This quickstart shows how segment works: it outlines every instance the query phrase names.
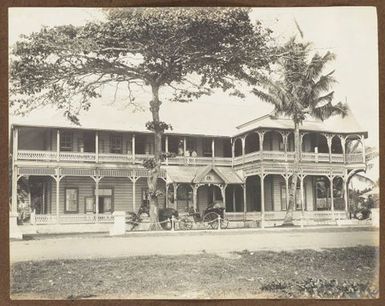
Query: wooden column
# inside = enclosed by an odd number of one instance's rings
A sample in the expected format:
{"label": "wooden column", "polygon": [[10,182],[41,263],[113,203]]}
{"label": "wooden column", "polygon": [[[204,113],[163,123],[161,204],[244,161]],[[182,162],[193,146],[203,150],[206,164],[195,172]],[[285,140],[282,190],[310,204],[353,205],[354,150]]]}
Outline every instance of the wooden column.
{"label": "wooden column", "polygon": [[287,153],[288,151],[288,133],[283,133],[282,135],[284,147],[285,159],[286,162],[288,159]]}
{"label": "wooden column", "polygon": [[198,186],[194,184],[192,185],[193,195],[193,205],[194,211],[197,211],[197,194]]}
{"label": "wooden column", "polygon": [[301,208],[303,214],[305,209],[304,190],[304,176],[301,175],[300,178],[300,186],[301,202]]}
{"label": "wooden column", "polygon": [[13,153],[12,151],[13,162],[17,161],[18,155],[18,135],[19,131],[17,127],[15,127],[13,131]]}
{"label": "wooden column", "polygon": [[[56,223],[60,223],[60,219],[59,221],[60,215],[60,194],[59,196],[60,190],[60,181],[62,177],[59,173],[60,169],[56,169],[56,174],[54,178],[55,178],[56,184],[56,219],[57,217]],[[64,208],[66,204],[66,199],[64,199]]]}
{"label": "wooden column", "polygon": [[245,143],[246,135],[242,137],[241,140],[242,147],[242,151],[243,165],[245,162]]}
{"label": "wooden column", "polygon": [[236,139],[232,139],[231,145],[232,147],[232,167],[234,166],[235,150],[235,145]]}
{"label": "wooden column", "polygon": [[339,136],[341,144],[343,156],[343,162],[346,163],[346,150],[345,152],[346,148],[345,149],[346,142],[346,138],[343,136]]}
{"label": "wooden column", "polygon": [[264,227],[264,223],[265,207],[264,190],[264,181],[265,175],[262,171],[260,178],[261,186],[261,225],[262,229]]}
{"label": "wooden column", "polygon": [[362,136],[359,138],[361,138],[362,150],[363,163],[366,163],[366,152],[364,140],[364,135],[360,135]]}
{"label": "wooden column", "polygon": [[241,138],[242,150],[242,156],[246,155],[245,154],[245,142],[246,136],[244,136]]}
{"label": "wooden column", "polygon": [[99,221],[99,183],[100,179],[97,177],[94,178],[95,182],[95,220],[97,224]]}
{"label": "wooden column", "polygon": [[226,184],[222,186],[220,186],[220,187],[222,198],[225,210],[226,212],[226,196],[225,191],[227,186]]}
{"label": "wooden column", "polygon": [[57,146],[56,150],[57,156],[57,160],[59,163],[60,157],[60,131],[61,130],[57,129],[57,134],[56,138],[57,142]]}
{"label": "wooden column", "polygon": [[242,184],[243,192],[243,205],[245,217],[246,217],[247,209],[247,200],[246,195],[247,197],[246,186],[246,180],[244,184]]}
{"label": "wooden column", "polygon": [[263,149],[264,137],[264,133],[266,132],[262,131],[258,131],[259,138],[260,144],[260,159],[263,160]]}
{"label": "wooden column", "polygon": [[288,209],[289,203],[289,177],[291,176],[287,175],[285,177],[285,184],[286,200],[286,210]]}
{"label": "wooden column", "polygon": [[99,161],[99,134],[97,130],[95,133],[95,158],[97,164]]}
{"label": "wooden column", "polygon": [[334,177],[332,176],[329,177],[330,183],[330,192],[331,206],[332,220],[335,220],[334,209],[334,200],[333,187],[333,183]]}
{"label": "wooden column", "polygon": [[174,209],[178,210],[177,209],[177,192],[178,184],[173,184],[174,201]]}
{"label": "wooden column", "polygon": [[187,142],[186,137],[183,137],[183,156],[185,156],[185,153],[187,149]]}
{"label": "wooden column", "polygon": [[212,151],[212,157],[214,160],[215,156],[215,140],[216,139],[212,138],[212,149],[211,147]]}
{"label": "wooden column", "polygon": [[132,134],[132,162],[135,163],[135,134]]}
{"label": "wooden column", "polygon": [[132,186],[133,200],[132,198],[133,202],[133,211],[136,212],[136,182],[138,178],[136,177],[132,177],[130,178],[131,180],[133,185]]}
{"label": "wooden column", "polygon": [[332,150],[331,152],[332,138],[333,138],[332,135],[328,134],[325,135],[327,139],[327,143],[329,151],[329,161],[331,164],[332,160]]}

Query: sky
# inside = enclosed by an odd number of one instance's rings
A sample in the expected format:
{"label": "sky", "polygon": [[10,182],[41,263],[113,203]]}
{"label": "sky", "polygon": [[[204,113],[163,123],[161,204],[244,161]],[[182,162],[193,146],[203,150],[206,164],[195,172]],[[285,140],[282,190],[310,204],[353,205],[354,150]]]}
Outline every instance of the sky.
{"label": "sky", "polygon": [[[335,77],[338,82],[335,86],[335,102],[341,101],[348,103],[351,110],[360,123],[362,127],[368,131],[367,145],[378,147],[379,140],[378,93],[378,69],[377,22],[376,9],[372,7],[324,7],[322,8],[258,8],[252,9],[250,16],[253,21],[259,20],[265,26],[273,30],[274,35],[278,40],[283,42],[293,35],[299,35],[295,22],[299,25],[306,41],[310,41],[315,51],[323,54],[327,51],[331,51],[336,54],[336,59],[329,68],[335,70]],[[104,18],[102,12],[95,8],[9,8],[9,41],[10,45],[16,42],[20,34],[29,34],[34,31],[38,31],[43,25],[50,26],[67,24],[80,25],[92,20]],[[239,99],[219,93],[218,94],[203,98],[201,102],[208,103],[214,106],[223,103],[235,104],[240,103]],[[248,106],[252,109],[257,107],[269,110],[270,106],[255,103],[255,96],[249,94],[242,102],[244,106]]]}

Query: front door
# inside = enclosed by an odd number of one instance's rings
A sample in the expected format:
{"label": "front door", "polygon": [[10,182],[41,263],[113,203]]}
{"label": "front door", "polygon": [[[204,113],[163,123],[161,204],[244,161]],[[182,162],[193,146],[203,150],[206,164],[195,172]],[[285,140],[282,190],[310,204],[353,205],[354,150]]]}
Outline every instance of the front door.
{"label": "front door", "polygon": [[31,200],[31,204],[30,202],[32,212],[34,210],[36,214],[47,214],[48,212],[47,201],[47,192],[48,194],[47,182],[38,180],[38,178],[31,178],[29,184]]}
{"label": "front door", "polygon": [[112,196],[99,196],[99,203],[98,207],[99,213],[112,213]]}

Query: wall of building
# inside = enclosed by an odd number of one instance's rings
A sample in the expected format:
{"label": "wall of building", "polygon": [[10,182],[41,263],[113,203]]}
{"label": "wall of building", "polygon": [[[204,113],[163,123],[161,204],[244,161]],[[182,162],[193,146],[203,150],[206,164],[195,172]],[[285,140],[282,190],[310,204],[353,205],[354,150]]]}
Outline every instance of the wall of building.
{"label": "wall of building", "polygon": [[[285,179],[280,175],[273,175],[272,177],[273,195],[272,199],[273,199],[272,207],[274,211],[281,211],[283,206],[284,207],[286,206],[285,197],[286,199],[286,190]],[[282,201],[285,202],[285,203],[282,203]]]}
{"label": "wall of building", "polygon": [[[99,186],[100,189],[107,188],[113,188],[113,207],[114,211],[134,211],[133,202],[133,184],[128,178],[112,177],[105,177],[100,181]],[[94,180],[88,177],[65,177],[60,181],[59,190],[59,213],[64,215],[65,191],[66,188],[78,188],[78,197],[79,212],[80,214],[85,213],[85,198],[94,196],[95,184]],[[142,202],[142,192],[147,190],[147,181],[145,178],[141,178],[136,181],[135,204],[135,212],[137,212]],[[51,206],[50,213],[56,214],[56,183],[54,180],[51,185],[50,200]],[[160,207],[165,207],[165,183],[160,178],[158,187],[163,193],[159,198],[159,203]]]}

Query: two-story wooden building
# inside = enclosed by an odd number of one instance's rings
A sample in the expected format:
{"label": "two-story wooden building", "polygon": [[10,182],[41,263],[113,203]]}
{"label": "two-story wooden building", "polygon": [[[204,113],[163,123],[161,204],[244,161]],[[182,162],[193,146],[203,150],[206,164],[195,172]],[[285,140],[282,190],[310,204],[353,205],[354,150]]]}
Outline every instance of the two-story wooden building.
{"label": "two-story wooden building", "polygon": [[[86,112],[79,128],[56,117],[45,118],[43,114],[11,118],[12,187],[12,214],[16,213],[18,205],[28,205],[31,209],[32,215],[31,222],[36,225],[95,224],[112,222],[112,211],[137,211],[142,202],[147,200],[147,172],[142,165],[143,160],[153,153],[153,135],[145,129],[145,122],[151,119],[148,113],[137,115],[114,111],[109,107],[95,115]],[[216,202],[222,202],[226,209],[226,216],[231,220],[258,220],[262,226],[280,223],[284,216],[288,201],[288,190],[292,173],[294,156],[293,125],[291,120],[264,115],[251,120],[254,110],[222,106],[222,115],[213,120],[206,110],[182,113],[186,106],[181,105],[178,112],[168,111],[169,117],[164,120],[173,125],[174,129],[165,133],[163,139],[163,151],[175,153],[175,157],[169,158],[163,164],[159,187],[163,192],[160,202],[163,207],[174,207],[181,212],[192,206],[201,212],[209,205]],[[348,204],[347,185],[353,174],[366,169],[364,140],[367,136],[351,114],[345,117],[333,117],[323,122],[312,119],[304,121],[301,130],[300,170],[295,217],[296,223],[317,219],[333,220],[347,218]],[[23,200],[17,197],[17,188],[27,190]]]}

